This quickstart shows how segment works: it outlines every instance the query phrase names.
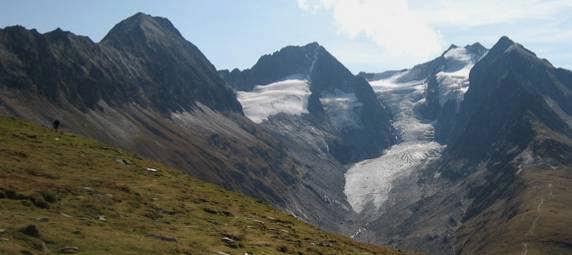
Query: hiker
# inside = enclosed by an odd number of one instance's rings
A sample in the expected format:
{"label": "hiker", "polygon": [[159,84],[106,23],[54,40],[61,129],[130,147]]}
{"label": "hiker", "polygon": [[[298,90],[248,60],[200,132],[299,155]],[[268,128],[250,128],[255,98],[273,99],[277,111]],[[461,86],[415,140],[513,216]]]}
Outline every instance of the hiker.
{"label": "hiker", "polygon": [[55,119],[52,124],[53,129],[56,131],[58,131],[58,129],[60,125],[60,121],[57,119]]}

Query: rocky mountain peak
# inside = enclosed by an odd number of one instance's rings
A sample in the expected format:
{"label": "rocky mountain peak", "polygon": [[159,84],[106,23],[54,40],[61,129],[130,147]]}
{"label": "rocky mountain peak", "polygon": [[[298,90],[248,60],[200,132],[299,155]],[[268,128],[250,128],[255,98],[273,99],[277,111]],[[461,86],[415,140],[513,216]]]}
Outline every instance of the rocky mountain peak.
{"label": "rocky mountain peak", "polygon": [[474,52],[486,52],[487,50],[488,49],[481,44],[482,43],[476,42],[470,45],[464,47]]}
{"label": "rocky mountain peak", "polygon": [[312,42],[303,46],[287,46],[273,53],[262,56],[252,68],[253,72],[265,72],[269,69],[275,69],[277,65],[282,70],[280,73],[276,73],[275,79],[281,79],[285,77],[279,77],[280,76],[295,75],[308,76],[310,75],[315,64],[319,58],[331,56],[325,49],[316,42]]}
{"label": "rocky mountain peak", "polygon": [[522,45],[515,42],[506,36],[502,36],[497,42],[491,49],[489,54],[491,58],[496,58],[500,56],[507,55],[519,55],[527,58],[530,60],[538,60],[536,54],[522,46]]}
{"label": "rocky mountain peak", "polygon": [[495,47],[507,49],[506,48],[512,45],[517,44],[507,36],[501,36],[503,37],[499,38],[498,42],[494,45],[492,49],[496,48]]}
{"label": "rocky mountain peak", "polygon": [[451,44],[443,54],[453,49],[459,48],[458,47],[458,46],[454,44]]}
{"label": "rocky mountain peak", "polygon": [[303,46],[303,48],[311,50],[317,50],[321,49],[324,50],[324,48],[317,42],[313,42],[309,43]]}
{"label": "rocky mountain peak", "polygon": [[270,54],[263,55],[252,68],[243,70],[235,69],[231,71],[225,70],[221,70],[219,73],[227,82],[237,89],[247,91],[253,89],[255,85],[266,84],[285,79],[294,78],[298,79],[313,80],[319,75],[334,74],[339,77],[331,78],[338,81],[347,79],[353,76],[350,71],[346,68],[322,46],[316,42],[312,42],[302,46],[287,46]]}
{"label": "rocky mountain peak", "polygon": [[139,12],[115,25],[104,38],[101,43],[113,46],[117,48],[127,48],[138,43],[156,43],[163,44],[170,40],[183,41],[185,40],[180,33],[168,19],[161,17],[157,17]]}
{"label": "rocky mountain peak", "polygon": [[46,39],[52,42],[61,42],[68,43],[75,40],[76,41],[83,41],[91,43],[93,43],[89,37],[77,35],[69,31],[63,30],[59,27],[55,29],[44,34],[43,35]]}
{"label": "rocky mountain peak", "polygon": [[506,67],[506,70],[513,70],[519,72],[525,72],[529,74],[535,70],[538,70],[542,67],[554,68],[548,61],[538,58],[535,53],[527,49],[520,44],[515,42],[506,36],[502,36],[490,50],[488,54],[474,67],[474,72],[478,73],[487,68],[484,67],[497,66],[502,66]]}

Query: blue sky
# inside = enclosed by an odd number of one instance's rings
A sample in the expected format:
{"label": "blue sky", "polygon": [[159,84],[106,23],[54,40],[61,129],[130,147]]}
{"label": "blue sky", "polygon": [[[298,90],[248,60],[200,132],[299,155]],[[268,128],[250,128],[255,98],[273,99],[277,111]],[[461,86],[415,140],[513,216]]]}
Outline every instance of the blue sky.
{"label": "blue sky", "polygon": [[3,0],[0,12],[0,27],[18,24],[44,32],[60,27],[77,34],[86,35],[95,41],[101,40],[114,24],[139,11],[170,19],[186,38],[199,47],[217,68],[246,68],[252,66],[261,55],[273,52],[287,45],[300,45],[315,41],[323,45],[353,72],[370,71],[405,68],[436,57],[451,44],[464,45],[479,41],[487,47],[492,46],[500,36],[507,35],[557,66],[572,69],[572,0],[508,0],[502,1],[484,0],[478,1],[422,0],[185,0],[152,1],[148,0],[104,0],[94,1],[72,0]]}

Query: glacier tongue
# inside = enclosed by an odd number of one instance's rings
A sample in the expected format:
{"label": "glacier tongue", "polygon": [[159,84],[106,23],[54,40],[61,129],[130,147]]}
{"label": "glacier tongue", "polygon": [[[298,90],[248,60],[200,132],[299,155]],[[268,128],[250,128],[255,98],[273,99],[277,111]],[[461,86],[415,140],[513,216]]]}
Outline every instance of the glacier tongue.
{"label": "glacier tongue", "polygon": [[397,83],[398,78],[405,73],[401,72],[387,79],[370,82],[375,91],[383,97],[385,102],[394,114],[395,118],[393,125],[401,134],[401,142],[391,147],[379,157],[362,161],[355,164],[348,170],[345,176],[346,181],[344,191],[347,198],[353,210],[359,213],[368,208],[379,210],[388,197],[392,181],[399,176],[406,174],[427,161],[439,157],[444,146],[434,141],[434,128],[432,124],[426,123],[415,115],[415,106],[423,102],[423,93],[426,85],[424,80],[404,83]]}

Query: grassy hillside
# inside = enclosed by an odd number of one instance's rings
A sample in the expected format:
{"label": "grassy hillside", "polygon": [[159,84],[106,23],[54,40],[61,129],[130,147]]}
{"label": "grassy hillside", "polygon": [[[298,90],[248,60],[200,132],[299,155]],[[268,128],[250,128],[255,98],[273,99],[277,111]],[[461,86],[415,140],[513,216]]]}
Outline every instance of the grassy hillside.
{"label": "grassy hillside", "polygon": [[224,190],[214,185],[195,180],[182,172],[72,134],[58,133],[46,128],[12,118],[0,117],[0,254],[49,254],[66,253],[89,254],[337,254],[397,254],[395,250],[356,243],[347,238],[321,231],[273,208],[246,196]]}

